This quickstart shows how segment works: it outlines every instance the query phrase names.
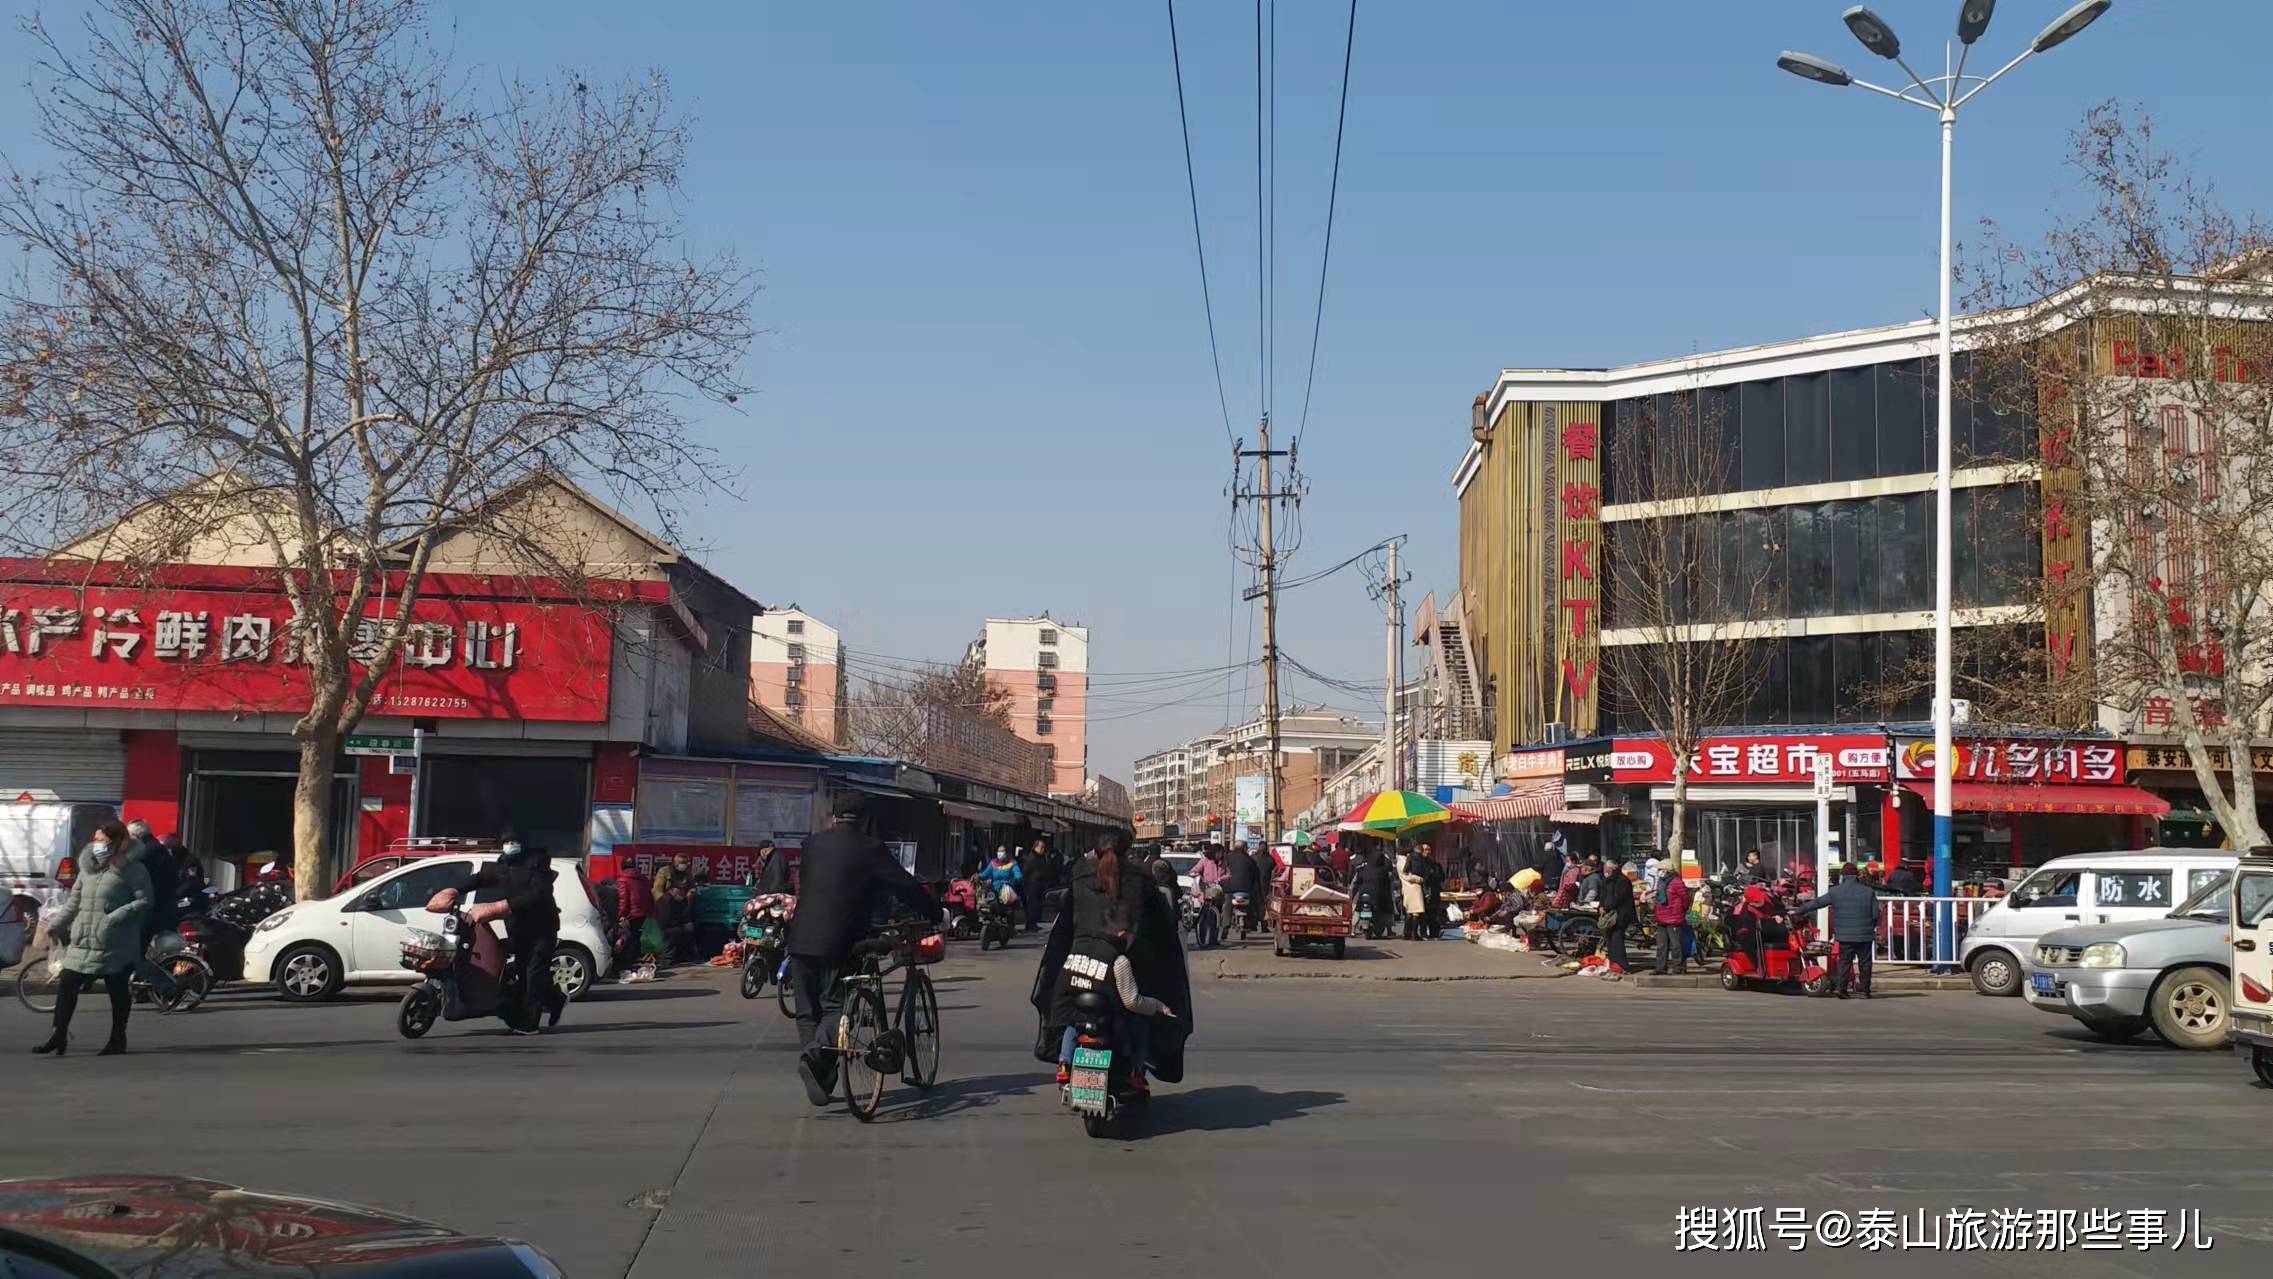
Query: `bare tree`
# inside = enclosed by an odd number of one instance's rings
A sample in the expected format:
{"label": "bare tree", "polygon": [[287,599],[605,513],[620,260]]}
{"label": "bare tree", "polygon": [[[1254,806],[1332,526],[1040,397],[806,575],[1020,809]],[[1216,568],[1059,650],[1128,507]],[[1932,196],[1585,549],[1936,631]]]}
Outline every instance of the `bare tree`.
{"label": "bare tree", "polygon": [[871,677],[849,710],[850,735],[856,750],[867,755],[925,763],[940,715],[986,723],[1007,730],[1011,727],[1010,692],[988,680],[983,666],[973,660],[921,669],[901,677]]}
{"label": "bare tree", "polygon": [[2250,747],[2273,726],[2273,239],[2262,224],[2227,211],[2213,189],[2158,143],[2150,120],[2108,103],[2092,109],[2073,137],[2070,162],[2082,177],[2089,207],[2058,216],[2040,244],[2023,248],[1991,232],[1969,305],[1986,317],[1973,357],[1974,377],[2033,410],[2044,475],[2042,609],[2036,652],[2005,654],[2002,665],[2034,675],[1984,692],[2004,703],[2003,717],[2057,725],[2099,721],[2127,734],[2176,736],[2200,788],[2235,847],[2265,844]]}
{"label": "bare tree", "polygon": [[1690,394],[1675,394],[1670,414],[1619,421],[1610,441],[1608,461],[1621,504],[1639,504],[1641,515],[1610,522],[1603,589],[1606,615],[1604,696],[1610,707],[1649,726],[1663,740],[1673,760],[1672,823],[1663,852],[1678,857],[1685,823],[1691,768],[1709,730],[1739,721],[1767,674],[1773,654],[1771,622],[1783,616],[1781,547],[1756,536],[1749,543],[1738,513],[1719,511],[1715,498],[1732,487],[1730,471],[1736,447],[1721,411]]}
{"label": "bare tree", "polygon": [[293,730],[300,744],[294,858],[304,892],[323,884],[334,755],[394,664],[436,547],[462,534],[508,539],[541,558],[547,538],[506,524],[517,487],[549,470],[646,503],[669,529],[672,501],[704,474],[688,415],[701,400],[732,401],[749,328],[750,279],[730,256],[692,256],[674,207],[687,141],[660,76],[604,87],[571,74],[478,99],[431,41],[418,0],[101,0],[72,45],[34,19],[23,30],[38,58],[39,133],[59,159],[48,178],[0,163],[0,228],[22,244],[24,266],[0,300],[0,499],[9,543],[44,550],[69,543],[143,497],[149,502],[90,542],[104,559],[152,566],[225,524],[279,573],[313,691]]}

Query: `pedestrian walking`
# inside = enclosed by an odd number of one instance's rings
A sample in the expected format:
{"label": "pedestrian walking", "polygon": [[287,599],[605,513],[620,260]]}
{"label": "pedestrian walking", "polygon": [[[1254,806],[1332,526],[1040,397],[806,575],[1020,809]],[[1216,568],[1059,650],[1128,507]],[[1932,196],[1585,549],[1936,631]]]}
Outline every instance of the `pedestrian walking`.
{"label": "pedestrian walking", "polygon": [[1691,897],[1691,891],[1676,861],[1666,859],[1658,863],[1658,885],[1653,895],[1653,921],[1656,926],[1655,971],[1660,974],[1685,974],[1687,967],[1687,918]]}
{"label": "pedestrian walking", "polygon": [[130,973],[142,954],[143,925],[153,903],[149,878],[138,860],[127,857],[130,837],[124,825],[114,821],[99,828],[79,857],[80,872],[63,907],[47,924],[50,945],[65,945],[50,1037],[32,1049],[35,1054],[64,1055],[80,991],[95,978],[104,982],[111,1007],[111,1034],[98,1055],[116,1055],[126,1051],[126,1028],[131,1006]]}
{"label": "pedestrian walking", "polygon": [[1441,939],[1446,923],[1442,894],[1446,880],[1446,870],[1435,858],[1433,846],[1425,842],[1418,847],[1415,870],[1422,882],[1423,922],[1423,939],[1432,941]]}
{"label": "pedestrian walking", "polygon": [[1833,987],[1839,999],[1849,999],[1850,977],[1859,966],[1861,995],[1868,1000],[1872,994],[1872,951],[1876,937],[1880,891],[1860,877],[1851,863],[1833,869],[1833,885],[1821,894],[1791,907],[1792,918],[1829,908],[1832,937],[1837,944],[1837,963]]}
{"label": "pedestrian walking", "polygon": [[810,1102],[818,1107],[828,1104],[841,1059],[821,1038],[822,1026],[835,1023],[843,1008],[844,988],[837,982],[857,943],[869,936],[872,913],[888,900],[928,919],[940,918],[939,906],[881,842],[862,828],[866,799],[861,791],[844,791],[832,803],[833,824],[806,841],[801,856],[798,910],[791,923],[787,943],[800,1049],[796,1068]]}
{"label": "pedestrian walking", "polygon": [[1621,869],[1602,874],[1597,900],[1604,951],[1613,970],[1622,974],[1630,969],[1626,942],[1637,917],[1635,882],[1639,875],[1639,868],[1630,862]]}
{"label": "pedestrian walking", "polygon": [[146,953],[151,943],[160,933],[175,930],[179,924],[177,866],[171,852],[160,843],[146,821],[138,819],[127,822],[128,841],[123,858],[139,865],[150,882],[151,905],[142,922],[142,950]]}
{"label": "pedestrian walking", "polygon": [[1047,850],[1046,840],[1038,837],[1019,860],[1023,880],[1022,903],[1026,930],[1032,932],[1038,929],[1041,909],[1046,895],[1052,886],[1054,863]]}

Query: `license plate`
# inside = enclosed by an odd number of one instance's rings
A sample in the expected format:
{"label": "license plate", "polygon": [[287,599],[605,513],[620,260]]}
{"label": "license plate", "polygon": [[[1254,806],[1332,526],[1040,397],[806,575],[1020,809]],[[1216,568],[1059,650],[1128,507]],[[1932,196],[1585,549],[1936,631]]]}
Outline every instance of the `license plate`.
{"label": "license plate", "polygon": [[1110,1068],[1113,1052],[1108,1048],[1076,1047],[1073,1064],[1077,1070],[1089,1070],[1104,1071]]}
{"label": "license plate", "polygon": [[1069,1101],[1074,1109],[1102,1115],[1108,1107],[1108,1072],[1104,1070],[1076,1069],[1072,1075],[1069,1088]]}
{"label": "license plate", "polygon": [[2053,975],[2045,973],[2031,974],[2031,986],[2034,993],[2047,996],[2056,994],[2056,984]]}

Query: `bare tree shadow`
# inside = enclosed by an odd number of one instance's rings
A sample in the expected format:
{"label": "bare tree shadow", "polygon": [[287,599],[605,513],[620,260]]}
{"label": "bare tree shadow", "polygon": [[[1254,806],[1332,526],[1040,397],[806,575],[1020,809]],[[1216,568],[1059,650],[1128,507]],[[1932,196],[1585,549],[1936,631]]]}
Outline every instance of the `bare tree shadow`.
{"label": "bare tree shadow", "polygon": [[1244,1084],[1218,1086],[1188,1091],[1168,1091],[1156,1086],[1150,1106],[1149,1135],[1161,1136],[1188,1131],[1227,1131],[1267,1127],[1274,1123],[1306,1117],[1312,1111],[1345,1103],[1345,1093],[1325,1091],[1297,1091],[1274,1093]]}

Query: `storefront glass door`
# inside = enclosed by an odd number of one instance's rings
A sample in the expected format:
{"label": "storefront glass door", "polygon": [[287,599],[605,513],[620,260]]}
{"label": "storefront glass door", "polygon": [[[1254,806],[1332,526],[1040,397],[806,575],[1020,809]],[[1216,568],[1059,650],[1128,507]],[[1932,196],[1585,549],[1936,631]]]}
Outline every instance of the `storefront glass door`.
{"label": "storefront glass door", "polygon": [[1815,843],[1815,821],[1813,811],[1778,809],[1714,809],[1692,811],[1692,830],[1700,864],[1707,875],[1733,874],[1741,867],[1746,851],[1757,848],[1772,873],[1779,876],[1804,865],[1812,875]]}

